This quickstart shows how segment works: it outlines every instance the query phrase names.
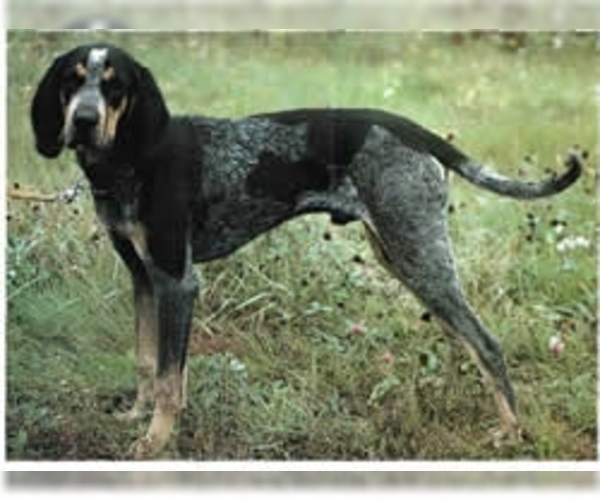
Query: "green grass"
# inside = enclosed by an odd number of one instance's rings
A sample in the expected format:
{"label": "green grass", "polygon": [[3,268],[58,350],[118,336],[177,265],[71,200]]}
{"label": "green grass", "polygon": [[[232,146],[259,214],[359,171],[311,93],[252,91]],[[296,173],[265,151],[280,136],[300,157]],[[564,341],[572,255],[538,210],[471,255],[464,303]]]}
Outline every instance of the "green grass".
{"label": "green grass", "polygon": [[[497,419],[491,395],[458,345],[447,340],[435,323],[423,321],[420,304],[376,264],[360,227],[331,227],[326,216],[302,217],[264,236],[229,258],[203,267],[203,291],[196,310],[190,349],[189,406],[180,419],[177,435],[163,456],[184,459],[591,459],[596,457],[596,324],[595,172],[590,168],[576,186],[557,198],[521,204],[482,192],[455,177],[451,186],[451,230],[462,281],[471,303],[502,343],[518,398],[521,418],[528,437],[522,442],[496,451],[487,438]],[[80,173],[69,153],[51,163],[36,155],[27,116],[35,84],[55,53],[85,41],[105,39],[129,49],[153,71],[172,111],[227,116],[301,106],[370,106],[402,113],[441,133],[453,132],[460,147],[511,176],[540,177],[574,143],[593,151],[595,144],[593,37],[568,36],[563,50],[552,50],[548,34],[530,35],[526,50],[513,53],[488,39],[454,46],[447,35],[373,34],[136,34],[40,34],[13,31],[8,37],[8,182],[50,193],[71,185]],[[70,205],[9,201],[7,260],[7,455],[9,459],[121,459],[148,422],[124,426],[109,414],[115,408],[128,404],[134,391],[133,324],[129,279],[95,220],[88,193]],[[559,252],[556,245],[566,237],[587,237],[591,247]],[[548,353],[548,339],[559,331],[567,344],[560,358]],[[567,223],[562,234],[556,230],[556,219]]]}

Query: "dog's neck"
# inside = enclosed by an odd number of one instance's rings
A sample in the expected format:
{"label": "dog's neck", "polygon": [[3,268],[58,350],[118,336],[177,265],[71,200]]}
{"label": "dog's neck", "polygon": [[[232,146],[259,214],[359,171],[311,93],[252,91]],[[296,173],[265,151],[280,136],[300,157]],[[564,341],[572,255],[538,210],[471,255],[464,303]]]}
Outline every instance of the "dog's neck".
{"label": "dog's neck", "polygon": [[121,159],[111,152],[100,152],[81,148],[77,150],[77,159],[87,178],[90,183],[97,211],[104,223],[111,227],[125,222],[132,222],[137,220],[141,180],[133,162]]}
{"label": "dog's neck", "polygon": [[132,161],[124,160],[111,152],[96,151],[85,148],[79,148],[76,153],[78,162],[91,185],[92,191],[95,195],[102,197],[113,198],[117,201],[127,202],[133,191],[135,185],[139,183],[138,176],[135,165]]}

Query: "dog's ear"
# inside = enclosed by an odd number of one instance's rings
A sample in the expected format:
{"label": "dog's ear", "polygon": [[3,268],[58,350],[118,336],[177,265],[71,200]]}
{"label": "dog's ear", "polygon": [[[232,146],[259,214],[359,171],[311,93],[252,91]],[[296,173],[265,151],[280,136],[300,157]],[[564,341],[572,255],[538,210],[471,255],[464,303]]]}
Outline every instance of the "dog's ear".
{"label": "dog's ear", "polygon": [[60,80],[69,54],[64,54],[56,58],[41,80],[33,99],[31,109],[31,119],[35,136],[36,146],[39,153],[48,158],[54,158],[58,156],[64,147],[62,132],[64,124],[64,118],[60,98]]}
{"label": "dog's ear", "polygon": [[147,151],[158,142],[169,120],[169,112],[163,97],[150,71],[142,65],[136,64],[136,78],[135,93],[132,102],[130,114],[126,124],[127,133],[132,135],[128,143],[133,144],[140,152]]}

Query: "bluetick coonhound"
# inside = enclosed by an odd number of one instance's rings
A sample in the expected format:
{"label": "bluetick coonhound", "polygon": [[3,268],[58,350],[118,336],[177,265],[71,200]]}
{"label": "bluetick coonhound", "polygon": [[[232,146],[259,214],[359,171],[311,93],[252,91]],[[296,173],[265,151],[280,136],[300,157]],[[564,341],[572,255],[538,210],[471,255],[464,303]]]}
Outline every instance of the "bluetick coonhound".
{"label": "bluetick coonhound", "polygon": [[166,444],[185,401],[185,363],[194,303],[200,287],[193,264],[225,257],[259,235],[298,215],[326,211],[336,225],[362,220],[379,260],[434,314],[448,332],[455,334],[464,344],[493,390],[503,431],[514,434],[518,429],[515,398],[499,344],[470,308],[460,287],[450,246],[446,221],[447,195],[443,166],[481,188],[522,200],[558,194],[576,181],[582,170],[582,159],[574,152],[566,157],[566,172],[537,182],[522,182],[495,174],[443,139],[404,117],[373,109],[305,109],[259,114],[236,120],[196,116],[171,116],[151,72],[122,50],[107,44],[80,46],[56,58],[43,77],[32,102],[31,114],[37,149],[44,157],[56,158],[65,146],[73,151],[91,186],[96,210],[133,279],[136,321],[138,390],[134,405],[121,418],[129,420],[139,417],[150,403],[155,405],[149,429],[132,447],[136,458],[156,456]]}

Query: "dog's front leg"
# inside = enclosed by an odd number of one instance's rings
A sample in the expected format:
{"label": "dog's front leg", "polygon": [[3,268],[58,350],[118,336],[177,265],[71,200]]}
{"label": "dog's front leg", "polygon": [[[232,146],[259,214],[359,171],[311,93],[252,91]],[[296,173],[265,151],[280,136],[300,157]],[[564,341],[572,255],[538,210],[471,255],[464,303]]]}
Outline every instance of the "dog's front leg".
{"label": "dog's front leg", "polygon": [[156,321],[156,313],[152,285],[145,265],[139,256],[130,240],[123,237],[114,231],[110,233],[114,247],[125,263],[131,275],[134,291],[136,350],[137,394],[133,406],[127,411],[116,413],[117,418],[123,421],[131,421],[141,417],[147,407],[153,400],[153,388],[157,364],[158,340]]}
{"label": "dog's front leg", "polygon": [[133,455],[138,459],[149,458],[159,453],[167,443],[173,429],[178,414],[184,405],[185,397],[184,374],[188,341],[191,326],[193,307],[199,288],[199,282],[190,263],[186,264],[186,270],[182,278],[177,278],[153,265],[148,266],[153,289],[153,296],[158,332],[158,345],[157,370],[154,385],[154,397],[155,405],[150,426],[145,436],[136,442]]}
{"label": "dog's front leg", "polygon": [[142,417],[146,409],[153,400],[153,389],[156,370],[156,364],[158,345],[155,314],[154,299],[151,287],[145,283],[134,282],[134,291],[136,342],[137,395],[134,403],[130,410],[117,414],[117,418],[124,421],[131,421]]}

